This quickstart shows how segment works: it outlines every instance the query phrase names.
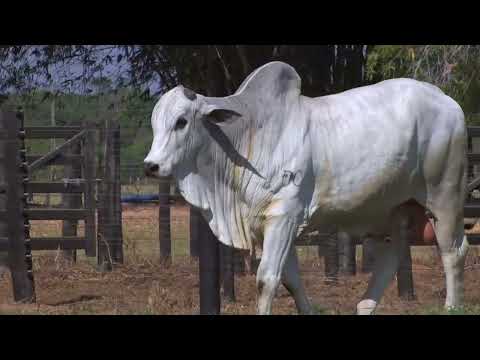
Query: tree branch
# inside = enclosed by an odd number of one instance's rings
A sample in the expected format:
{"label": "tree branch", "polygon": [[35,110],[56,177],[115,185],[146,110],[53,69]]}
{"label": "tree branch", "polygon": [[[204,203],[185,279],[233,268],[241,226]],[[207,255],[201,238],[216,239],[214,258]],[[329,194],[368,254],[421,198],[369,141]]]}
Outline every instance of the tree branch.
{"label": "tree branch", "polygon": [[248,75],[250,72],[250,66],[247,59],[245,48],[243,45],[236,45],[237,52],[241,61],[242,66],[244,75],[244,77],[248,76]]}
{"label": "tree branch", "polygon": [[[216,51],[216,53],[222,65],[226,79],[227,79],[227,83],[231,84],[232,82],[232,78],[230,73],[221,55],[219,50],[215,44],[214,47]],[[228,90],[231,92],[231,90],[230,85]]]}

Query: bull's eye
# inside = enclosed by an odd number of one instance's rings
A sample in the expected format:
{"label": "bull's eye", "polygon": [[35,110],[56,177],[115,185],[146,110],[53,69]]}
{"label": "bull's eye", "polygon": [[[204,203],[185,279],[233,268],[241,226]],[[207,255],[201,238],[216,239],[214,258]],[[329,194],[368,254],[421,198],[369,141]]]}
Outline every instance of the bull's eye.
{"label": "bull's eye", "polygon": [[175,131],[182,129],[187,125],[187,120],[183,118],[179,118],[176,123],[175,126]]}

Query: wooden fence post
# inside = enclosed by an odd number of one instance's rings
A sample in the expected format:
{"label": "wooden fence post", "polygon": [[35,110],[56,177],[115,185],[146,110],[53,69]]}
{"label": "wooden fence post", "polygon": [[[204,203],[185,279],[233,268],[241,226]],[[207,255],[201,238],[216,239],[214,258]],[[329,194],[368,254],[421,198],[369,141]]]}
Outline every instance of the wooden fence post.
{"label": "wooden fence post", "polygon": [[199,222],[198,230],[201,243],[199,255],[199,267],[200,289],[200,315],[216,315],[220,314],[220,286],[219,267],[220,263],[219,258],[219,243],[218,241],[211,231],[208,224],[202,216],[198,216]]}
{"label": "wooden fence post", "polygon": [[[470,137],[471,140],[469,145],[470,145],[469,153],[470,152],[478,154],[480,153],[480,137]],[[476,163],[478,164],[476,164],[472,166],[473,168],[472,170],[474,178],[476,175],[477,177],[479,173],[480,175],[480,164]]]}
{"label": "wooden fence post", "polygon": [[239,249],[234,249],[233,252],[233,259],[234,273],[237,274],[245,274],[246,270],[247,256],[246,252],[238,250]]}
{"label": "wooden fence post", "polygon": [[[0,132],[4,132],[6,136],[0,137],[0,187],[2,188],[0,194],[0,211],[7,211],[7,192],[8,191],[6,183],[6,164],[8,160],[5,155],[6,151],[6,146],[7,142],[5,126],[4,128],[3,123],[3,111],[2,111],[0,122]],[[3,249],[0,255],[0,275],[8,268],[8,245],[7,248]],[[0,237],[8,240],[8,224],[6,218],[0,221]]]}
{"label": "wooden fence post", "polygon": [[191,205],[189,210],[190,220],[189,225],[190,231],[190,256],[193,257],[198,257],[199,255],[200,242],[198,229],[199,231],[199,221],[198,217],[201,216],[198,211],[196,211]]}
{"label": "wooden fence post", "polygon": [[123,264],[124,260],[123,249],[123,237],[121,191],[120,170],[121,150],[120,125],[118,121],[114,121],[112,125],[113,135],[112,133],[113,149],[113,158],[114,168],[113,175],[114,179],[112,205],[113,203],[113,212],[114,222],[112,250],[112,258],[115,264]]}
{"label": "wooden fence post", "polygon": [[[403,299],[408,301],[415,300],[415,294],[413,282],[412,261],[412,252],[410,246],[411,243],[417,243],[418,240],[422,241],[423,239],[416,239],[417,231],[407,231],[408,237],[402,249],[400,248],[402,261],[400,263],[398,267],[397,276],[397,284],[398,296]],[[411,217],[409,220],[409,229],[415,225],[415,219]]]}
{"label": "wooden fence post", "polygon": [[90,257],[94,257],[96,254],[96,223],[95,218],[97,205],[96,204],[95,195],[96,191],[96,146],[95,127],[93,123],[83,123],[86,130],[86,134],[83,143],[83,160],[82,165],[84,184],[85,182],[84,201],[84,206],[87,212],[85,219],[85,239],[86,241],[85,254]]}
{"label": "wooden fence post", "polygon": [[338,240],[339,273],[345,275],[354,276],[356,273],[356,243],[354,238],[349,234],[345,232],[339,232],[337,236]]}
{"label": "wooden fence post", "polygon": [[[63,208],[78,209],[82,208],[82,195],[77,193],[64,193],[62,196],[62,204]],[[64,177],[68,179],[78,179],[82,177],[82,172],[81,165],[77,164],[65,164]],[[63,220],[62,229],[62,236],[77,236],[78,220]],[[67,261],[76,262],[77,254],[76,250],[63,250],[63,256]],[[80,142],[72,145],[70,151],[66,154],[81,155],[81,147]]]}
{"label": "wooden fence post", "polygon": [[159,241],[160,257],[161,261],[171,259],[171,224],[170,195],[170,188],[171,178],[162,178],[159,182]]}
{"label": "wooden fence post", "polygon": [[318,247],[319,254],[320,256],[323,250],[324,260],[325,278],[326,276],[325,283],[335,283],[338,278],[338,247],[337,234],[332,234],[328,239],[323,245],[323,249],[322,250],[322,245]]}
{"label": "wooden fence post", "polygon": [[413,280],[412,265],[411,248],[409,243],[406,243],[403,251],[404,253],[402,257],[403,259],[400,264],[397,274],[397,282],[398,296],[403,299],[409,301],[415,299],[414,284]]}
{"label": "wooden fence post", "polygon": [[108,133],[106,121],[98,123],[100,149],[97,167],[98,172],[102,178],[101,182],[98,186],[97,198],[98,203],[97,214],[97,263],[99,267],[103,267],[104,259],[103,255],[105,243],[103,242],[106,230],[106,224],[108,217],[107,209],[108,205],[108,198],[106,193],[105,174],[106,176],[105,164],[107,160],[105,157],[106,155],[106,146]]}
{"label": "wooden fence post", "polygon": [[364,273],[370,273],[373,269],[375,259],[374,258],[374,245],[375,247],[374,239],[369,237],[365,237],[362,242],[362,263],[361,272]]}
{"label": "wooden fence post", "polygon": [[235,302],[235,293],[234,286],[235,282],[234,261],[234,249],[219,242],[220,250],[221,279],[222,286],[223,292],[223,299],[229,302]]}
{"label": "wooden fence post", "polygon": [[98,245],[98,265],[104,270],[111,270],[113,265],[123,263],[123,244],[122,221],[120,170],[120,128],[118,122],[106,119],[103,135],[104,142],[103,147],[103,177],[99,195],[100,202],[99,217],[100,226]]}
{"label": "wooden fence post", "polygon": [[5,160],[4,171],[6,183],[7,197],[6,205],[7,231],[9,242],[8,249],[9,265],[12,279],[14,300],[17,302],[35,302],[35,294],[30,243],[30,238],[25,238],[29,233],[28,222],[25,216],[25,207],[27,199],[27,194],[25,190],[25,186],[28,181],[28,170],[25,159],[21,159],[21,152],[20,139],[20,131],[23,130],[23,118],[18,119],[12,111],[1,112],[0,123],[8,134],[4,154]]}

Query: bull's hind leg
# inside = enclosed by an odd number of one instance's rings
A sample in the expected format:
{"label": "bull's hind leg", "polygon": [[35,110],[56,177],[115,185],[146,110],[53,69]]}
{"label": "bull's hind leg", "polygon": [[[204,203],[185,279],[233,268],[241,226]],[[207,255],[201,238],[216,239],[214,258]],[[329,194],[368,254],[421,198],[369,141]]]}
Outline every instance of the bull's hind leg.
{"label": "bull's hind leg", "polygon": [[458,307],[463,305],[464,286],[464,268],[465,260],[468,248],[468,243],[464,233],[463,222],[463,210],[457,208],[450,211],[444,207],[441,209],[432,209],[437,219],[435,230],[437,240],[440,251],[445,274],[446,284],[446,293],[445,307],[448,309]]}
{"label": "bull's hind leg", "polygon": [[282,279],[282,283],[292,296],[294,298],[297,309],[300,314],[313,314],[311,305],[306,295],[300,276],[298,263],[298,259],[296,249],[294,245],[292,245],[287,258],[284,268]]}
{"label": "bull's hind leg", "polygon": [[369,315],[373,314],[386,289],[393,279],[398,269],[400,262],[406,254],[405,251],[408,240],[408,217],[402,212],[397,212],[392,215],[391,230],[391,240],[375,237],[375,260],[372,277],[369,282],[367,290],[362,300],[357,305],[357,315]]}
{"label": "bull's hind leg", "polygon": [[[463,281],[464,263],[468,248],[468,243],[464,233],[463,216],[463,209],[466,196],[467,165],[466,152],[466,132],[463,114],[460,109],[458,112],[445,114],[450,118],[454,117],[457,119],[447,122],[455,125],[451,129],[448,143],[440,142],[432,142],[426,155],[423,170],[427,187],[427,201],[426,206],[433,214],[437,220],[435,226],[435,232],[445,272],[447,293],[445,304],[447,308],[462,306],[464,287]],[[442,130],[442,134],[445,138],[445,131],[448,127],[437,126]],[[442,123],[439,118],[438,123]]]}
{"label": "bull's hind leg", "polygon": [[257,314],[262,315],[266,315],[271,314],[272,304],[276,291],[282,278],[282,274],[294,239],[296,235],[298,224],[298,220],[287,216],[280,216],[271,219],[269,225],[265,228],[262,256],[257,272],[257,290],[258,294],[257,303]]}

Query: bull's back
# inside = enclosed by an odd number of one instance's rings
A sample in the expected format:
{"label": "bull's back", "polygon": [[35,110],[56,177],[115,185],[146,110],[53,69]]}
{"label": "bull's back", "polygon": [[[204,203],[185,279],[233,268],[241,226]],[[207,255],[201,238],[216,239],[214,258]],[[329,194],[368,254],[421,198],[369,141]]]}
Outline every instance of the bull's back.
{"label": "bull's back", "polygon": [[[316,183],[311,206],[311,212],[316,212],[318,216],[341,224],[343,218],[347,222],[371,222],[395,206],[417,195],[425,181],[423,163],[432,147],[432,140],[440,128],[443,133],[442,137],[435,141],[436,146],[448,148],[448,138],[456,125],[450,116],[442,116],[443,113],[459,111],[458,105],[437,88],[431,85],[408,79],[398,79],[385,81],[375,85],[355,89],[339,94],[316,99],[312,104],[314,108],[311,119],[312,133],[320,142],[312,139],[313,160]],[[355,219],[349,215],[356,213]],[[442,125],[439,121],[448,122]]]}

